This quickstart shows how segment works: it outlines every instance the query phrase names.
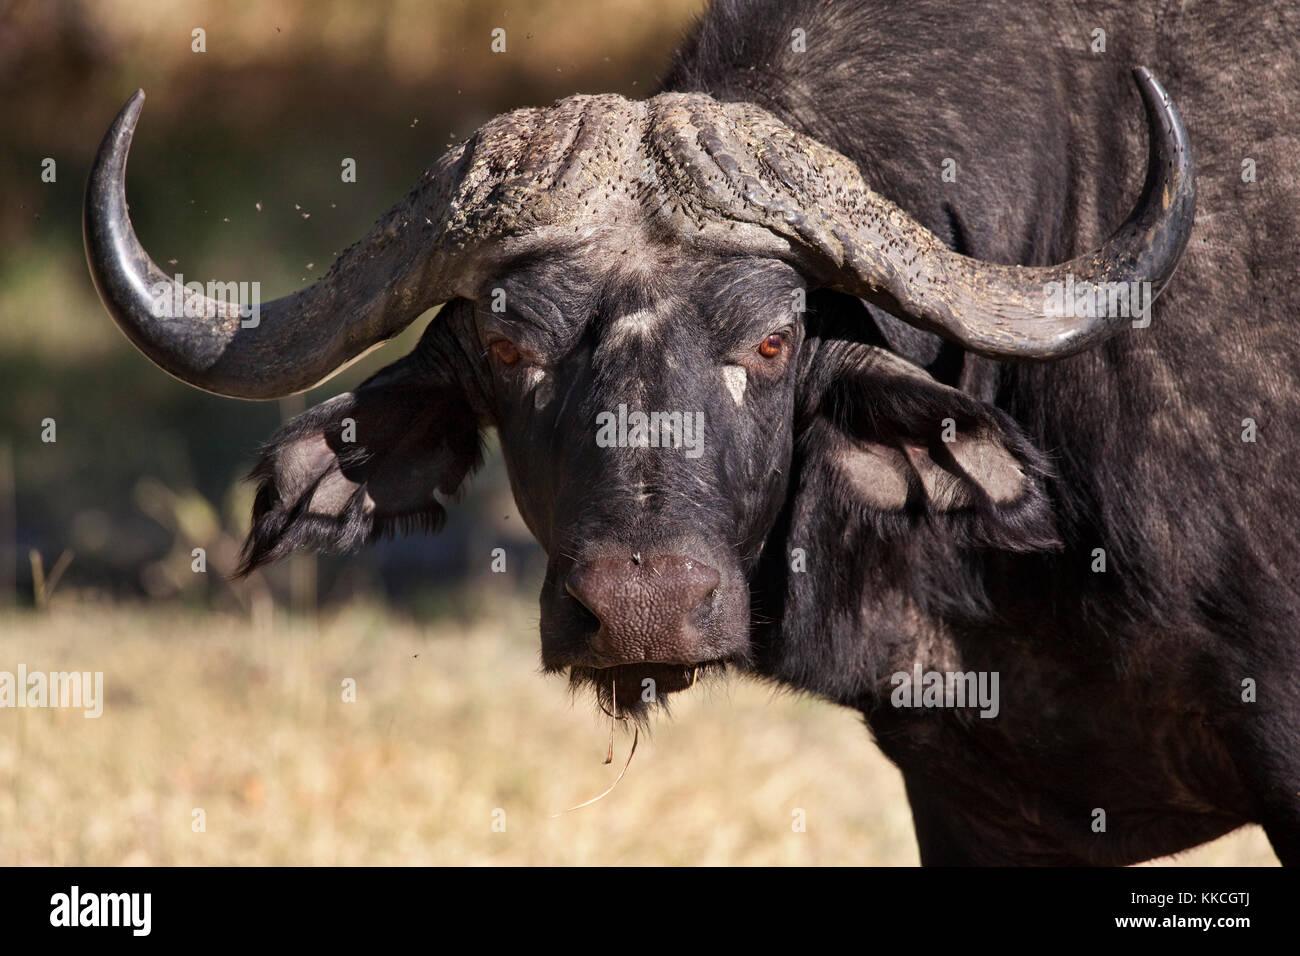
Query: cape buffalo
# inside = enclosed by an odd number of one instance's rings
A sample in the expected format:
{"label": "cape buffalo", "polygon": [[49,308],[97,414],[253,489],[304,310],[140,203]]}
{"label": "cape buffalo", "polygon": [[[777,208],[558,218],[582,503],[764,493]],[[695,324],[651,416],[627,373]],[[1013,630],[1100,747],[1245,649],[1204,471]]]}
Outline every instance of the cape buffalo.
{"label": "cape buffalo", "polygon": [[129,100],[102,143],[86,190],[87,258],[103,303],[133,343],[172,376],[220,395],[262,400],[303,390],[443,303],[416,349],[357,388],[307,411],[275,433],[254,472],[258,486],[245,570],[300,549],[349,549],[390,530],[438,528],[444,504],[480,462],[482,429],[497,428],[518,506],[550,560],[541,600],[541,659],[631,716],[725,664],[857,709],[905,778],[923,863],[1122,864],[1179,851],[1252,821],[1262,824],[1283,863],[1300,863],[1300,540],[1294,518],[1300,469],[1284,455],[1300,424],[1296,209],[1300,209],[1300,9],[1294,5],[898,0],[714,2],[675,56],[658,94],[644,100],[585,95],[496,117],[447,154],[315,285],[252,310],[183,289],[143,251],[126,216],[124,166],[144,95]]}

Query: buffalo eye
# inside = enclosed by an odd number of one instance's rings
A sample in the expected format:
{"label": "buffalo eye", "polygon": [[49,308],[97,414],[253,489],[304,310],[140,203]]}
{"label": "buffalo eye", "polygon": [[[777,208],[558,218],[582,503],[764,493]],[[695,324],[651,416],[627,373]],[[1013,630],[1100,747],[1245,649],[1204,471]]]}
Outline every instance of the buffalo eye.
{"label": "buffalo eye", "polygon": [[508,366],[516,364],[520,358],[520,354],[515,345],[507,340],[502,339],[496,341],[491,344],[490,349],[498,360],[503,364]]}
{"label": "buffalo eye", "polygon": [[766,358],[776,358],[781,354],[785,347],[786,340],[784,335],[780,333],[773,333],[765,338],[758,348],[759,354]]}

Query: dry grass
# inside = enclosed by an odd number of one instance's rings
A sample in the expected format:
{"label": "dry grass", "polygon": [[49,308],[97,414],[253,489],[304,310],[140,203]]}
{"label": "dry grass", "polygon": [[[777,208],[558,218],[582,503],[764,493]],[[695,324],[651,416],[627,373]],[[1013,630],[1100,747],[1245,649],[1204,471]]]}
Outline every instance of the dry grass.
{"label": "dry grass", "polygon": [[[619,735],[613,766],[602,766],[608,730],[585,699],[569,705],[564,681],[538,677],[535,622],[524,607],[465,628],[423,628],[370,608],[353,609],[314,626],[278,619],[274,632],[258,633],[235,617],[64,603],[43,616],[0,616],[0,669],[103,670],[107,701],[100,720],[85,719],[79,711],[0,709],[0,864],[916,864],[917,857],[899,774],[879,755],[852,713],[736,680],[681,698],[672,721],[660,721],[616,792],[589,808],[554,819],[549,815],[603,791],[625,759],[631,737]],[[1185,864],[1270,864],[1276,862],[1259,828],[1250,828],[1179,858]],[[342,702],[340,684],[348,676],[357,680],[357,702]],[[806,810],[807,832],[792,832],[794,809]],[[206,832],[190,829],[194,807],[206,812]],[[506,832],[491,829],[496,808],[506,811]]]}

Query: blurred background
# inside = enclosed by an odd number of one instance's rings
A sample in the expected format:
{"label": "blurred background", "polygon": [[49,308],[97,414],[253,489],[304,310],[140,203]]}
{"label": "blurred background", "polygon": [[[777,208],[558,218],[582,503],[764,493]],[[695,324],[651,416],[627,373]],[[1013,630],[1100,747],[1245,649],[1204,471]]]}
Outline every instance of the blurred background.
{"label": "blurred background", "polygon": [[[620,728],[613,765],[603,765],[609,725],[586,699],[570,703],[563,680],[537,677],[536,597],[545,563],[514,508],[499,455],[493,450],[440,536],[397,539],[344,558],[293,558],[237,584],[229,581],[252,501],[244,477],[259,446],[284,418],[349,388],[411,348],[429,318],[307,396],[263,404],[215,398],[175,382],[132,349],[98,304],[83,259],[79,214],[88,163],[112,117],[138,86],[148,95],[127,171],[132,220],[145,246],[164,268],[195,278],[257,278],[265,301],[312,282],[449,146],[496,113],[581,92],[646,93],[703,0],[539,0],[511,5],[471,0],[0,0],[0,594],[0,670],[104,670],[108,702],[98,721],[74,711],[0,710],[0,864],[375,863],[916,863],[902,784],[851,713],[735,680],[691,693],[640,747],[620,788],[597,804],[554,820],[550,815],[598,794],[614,779],[632,741]],[[1262,833],[1252,827],[1179,861],[1274,863]],[[491,573],[493,548],[505,549],[507,573]],[[340,683],[357,680],[357,702],[342,702]],[[341,182],[343,159],[356,160],[356,183]],[[207,573],[192,571],[193,548],[205,549]],[[505,29],[506,52],[491,51],[493,29]],[[493,811],[505,811],[506,832],[492,831]],[[805,833],[791,828],[798,809],[808,816]],[[191,826],[198,807],[208,820],[202,833]]]}

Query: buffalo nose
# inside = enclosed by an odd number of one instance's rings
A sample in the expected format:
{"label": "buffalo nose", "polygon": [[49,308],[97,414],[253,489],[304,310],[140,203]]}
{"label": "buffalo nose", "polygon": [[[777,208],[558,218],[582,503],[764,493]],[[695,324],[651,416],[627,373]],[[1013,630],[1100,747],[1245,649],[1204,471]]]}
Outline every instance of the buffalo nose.
{"label": "buffalo nose", "polygon": [[701,640],[697,627],[710,613],[712,596],[721,581],[719,571],[698,561],[677,555],[642,556],[638,553],[630,558],[605,558],[578,565],[568,574],[566,589],[600,621],[600,628],[591,643],[600,667],[633,662],[695,663]]}

